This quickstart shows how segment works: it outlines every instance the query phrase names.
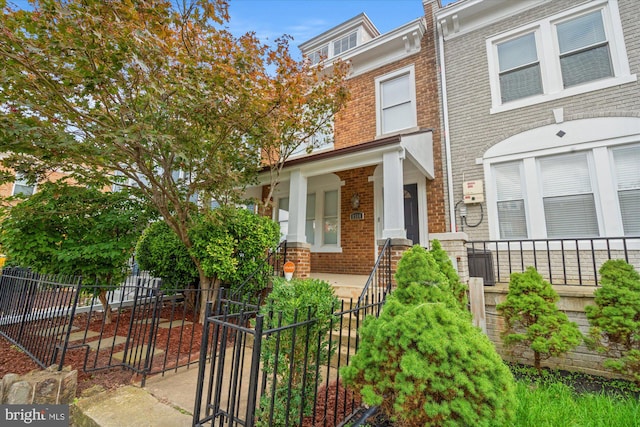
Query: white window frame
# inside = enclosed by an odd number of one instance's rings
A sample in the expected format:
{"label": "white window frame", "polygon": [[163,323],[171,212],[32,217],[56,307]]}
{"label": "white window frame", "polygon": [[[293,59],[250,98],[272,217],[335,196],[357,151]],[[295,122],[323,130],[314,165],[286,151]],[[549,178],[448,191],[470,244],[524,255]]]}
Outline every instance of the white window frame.
{"label": "white window frame", "polygon": [[[341,54],[345,52],[358,46],[358,31],[356,30],[357,31],[353,31],[348,34],[337,39],[331,41],[330,45],[331,45],[332,56],[336,56]],[[355,36],[355,45],[353,46],[349,46],[347,49],[336,52],[335,46],[337,42],[338,43],[342,44],[342,43],[345,39],[347,40],[351,38],[353,36]]]}
{"label": "white window frame", "polygon": [[[309,138],[310,140],[302,143],[290,154],[288,158],[291,159],[305,156],[321,152],[333,150],[334,146],[334,121],[332,117],[330,126],[331,130],[326,133],[319,132],[313,135]],[[321,144],[315,147],[310,152],[306,152],[309,145],[314,146],[319,139],[321,140]]]}
{"label": "white window frame", "polygon": [[[37,190],[37,183],[32,184],[32,185],[27,183],[27,182],[22,175],[17,173],[15,176],[14,183],[13,181],[12,191],[11,195],[13,196],[20,195],[24,197],[28,197],[34,194]],[[32,190],[31,194],[22,193],[16,193],[16,186],[19,185],[24,187],[28,187],[32,188]]]}
{"label": "white window frame", "polygon": [[505,240],[500,236],[497,203],[497,190],[492,165],[515,161],[521,161],[523,187],[522,191],[525,198],[525,214],[527,219],[528,239],[548,239],[547,235],[543,203],[541,176],[538,160],[543,157],[566,154],[576,151],[583,151],[587,153],[592,190],[594,197],[600,237],[617,237],[624,236],[624,231],[618,198],[618,187],[615,177],[615,166],[612,150],[618,147],[637,145],[640,141],[623,138],[617,140],[601,141],[597,143],[579,146],[573,145],[566,146],[555,149],[496,157],[489,160],[484,161],[485,178],[494,184],[487,188],[487,205],[490,239],[495,240]]}
{"label": "white window frame", "polygon": [[[377,136],[391,135],[414,130],[417,130],[417,114],[416,95],[415,72],[415,67],[412,63],[412,65],[399,69],[387,74],[377,77],[375,80],[376,112],[376,122]],[[409,82],[410,102],[412,106],[412,114],[410,126],[389,132],[383,132],[382,92],[382,85],[386,82],[408,74],[409,78]]]}
{"label": "white window frame", "polygon": [[329,44],[324,44],[326,45],[323,45],[313,52],[308,55],[309,59],[311,63],[311,65],[315,65],[319,63],[323,60],[325,60],[329,58]]}
{"label": "white window frame", "polygon": [[[631,74],[626,50],[617,1],[611,0],[600,0],[587,3],[572,9],[487,39],[486,43],[492,102],[491,114],[498,113],[606,88],[637,81],[636,74]],[[613,76],[576,85],[564,89],[560,65],[560,55],[557,38],[556,25],[578,17],[598,10],[602,12],[603,23],[610,53]],[[541,94],[502,103],[500,89],[498,55],[497,46],[501,43],[511,40],[531,32],[535,33],[536,45],[541,71],[543,93]]]}
{"label": "white window frame", "polygon": [[[311,246],[310,251],[316,253],[342,253],[341,240],[342,219],[341,210],[341,187],[345,182],[339,181],[334,183],[314,185],[310,185],[307,190],[307,194],[311,194],[315,193],[315,214],[313,218],[315,222],[314,233],[314,242]],[[324,220],[324,194],[331,191],[337,191],[338,228],[337,233],[337,244],[324,244],[323,222]],[[278,194],[274,195],[274,200],[272,212],[272,219],[277,222],[280,223],[279,212],[279,204],[281,199],[290,197],[289,192],[284,189],[288,185],[282,185]],[[310,215],[305,214],[305,220],[310,219]],[[281,236],[281,240],[285,240],[286,236]]]}

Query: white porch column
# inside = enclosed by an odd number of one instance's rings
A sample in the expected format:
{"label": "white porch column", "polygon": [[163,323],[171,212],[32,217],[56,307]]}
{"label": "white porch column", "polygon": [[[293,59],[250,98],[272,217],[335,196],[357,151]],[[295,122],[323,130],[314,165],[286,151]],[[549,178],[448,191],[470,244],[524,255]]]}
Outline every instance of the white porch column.
{"label": "white porch column", "polygon": [[384,219],[382,236],[384,239],[389,238],[397,238],[406,239],[406,233],[404,221],[403,172],[401,150],[389,152],[383,154],[383,205]]}
{"label": "white porch column", "polygon": [[288,233],[286,237],[288,242],[306,242],[305,230],[306,212],[307,186],[307,177],[303,175],[299,169],[291,171],[290,179],[289,206],[289,216]]}

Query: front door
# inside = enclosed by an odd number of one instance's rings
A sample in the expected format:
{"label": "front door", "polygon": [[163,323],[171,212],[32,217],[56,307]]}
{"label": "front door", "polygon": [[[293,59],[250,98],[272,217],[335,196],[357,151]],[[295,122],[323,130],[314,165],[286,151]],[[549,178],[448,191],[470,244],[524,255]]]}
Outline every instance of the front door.
{"label": "front door", "polygon": [[407,239],[411,240],[415,244],[419,244],[420,242],[419,220],[418,213],[418,199],[417,184],[408,184],[404,186],[404,216]]}

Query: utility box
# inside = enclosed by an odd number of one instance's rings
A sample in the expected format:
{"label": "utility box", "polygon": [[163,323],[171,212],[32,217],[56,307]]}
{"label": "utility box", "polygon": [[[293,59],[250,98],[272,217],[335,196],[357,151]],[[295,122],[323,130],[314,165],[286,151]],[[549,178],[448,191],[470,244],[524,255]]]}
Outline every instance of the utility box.
{"label": "utility box", "polygon": [[473,181],[467,181],[463,182],[463,199],[465,204],[469,204],[478,203],[484,202],[483,181],[481,180],[477,180]]}

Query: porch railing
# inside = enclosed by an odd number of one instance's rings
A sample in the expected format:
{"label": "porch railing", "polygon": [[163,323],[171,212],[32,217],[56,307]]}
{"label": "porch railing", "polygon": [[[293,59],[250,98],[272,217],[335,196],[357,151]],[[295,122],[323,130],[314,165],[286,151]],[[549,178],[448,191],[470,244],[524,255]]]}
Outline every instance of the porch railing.
{"label": "porch railing", "polygon": [[387,294],[392,290],[391,253],[391,240],[387,239],[381,249],[377,259],[359,298],[356,305],[358,307],[367,304],[371,304],[384,301]]}
{"label": "porch railing", "polygon": [[515,272],[522,272],[531,265],[548,281],[554,285],[598,286],[600,282],[599,270],[603,263],[610,259],[623,259],[640,270],[640,237],[626,237],[554,239],[504,240],[473,241],[467,242],[467,253],[469,261],[469,272],[471,277],[483,277],[486,285],[509,282],[510,275]]}

